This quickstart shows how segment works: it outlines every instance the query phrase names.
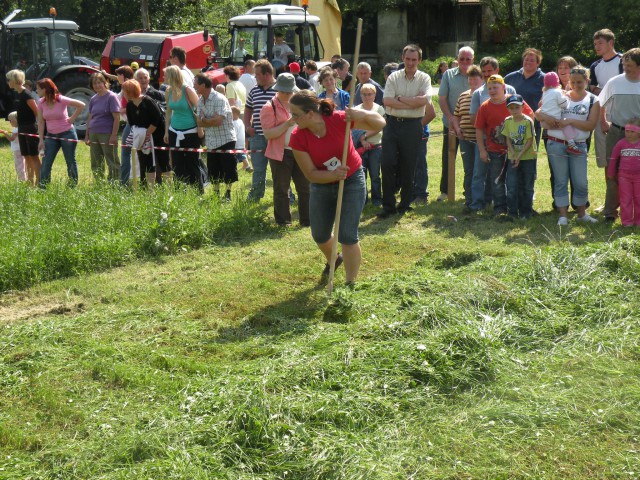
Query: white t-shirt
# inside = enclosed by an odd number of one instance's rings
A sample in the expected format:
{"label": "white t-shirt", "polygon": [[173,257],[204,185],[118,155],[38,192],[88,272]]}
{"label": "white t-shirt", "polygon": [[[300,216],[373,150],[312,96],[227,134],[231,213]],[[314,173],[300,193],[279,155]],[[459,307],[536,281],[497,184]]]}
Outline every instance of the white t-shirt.
{"label": "white t-shirt", "polygon": [[[566,108],[562,108],[561,117],[567,119],[575,119],[583,121],[587,121],[590,113],[590,107],[592,107],[591,97],[594,97],[593,106],[598,101],[598,97],[588,92],[587,94],[581,101],[575,102],[568,98],[568,103]],[[591,135],[591,131],[585,131],[574,127],[576,131],[575,142],[583,142]],[[562,129],[548,129],[548,136],[566,140],[566,139]]]}
{"label": "white t-shirt", "polygon": [[186,66],[182,66],[181,69],[184,84],[193,88],[194,86],[194,75]]}
{"label": "white t-shirt", "polygon": [[14,139],[10,142],[12,151],[20,151],[19,139],[18,132],[18,127],[14,127],[12,131],[12,135],[16,135]]}
{"label": "white t-shirt", "polygon": [[243,73],[240,77],[239,80],[245,87],[247,93],[251,91],[251,89],[257,85],[256,78],[252,75],[247,73]]}
{"label": "white t-shirt", "polygon": [[235,149],[245,149],[245,126],[243,121],[240,117],[236,120],[233,120],[233,125],[235,130],[236,136],[236,144]]}
{"label": "white t-shirt", "polygon": [[627,79],[625,74],[621,74],[610,79],[603,88],[599,96],[600,105],[606,108],[607,116],[616,125],[624,127],[627,121],[639,115],[640,109],[640,81],[631,81]]}
{"label": "white t-shirt", "polygon": [[[382,139],[382,130],[377,134],[367,138],[367,142],[372,143],[370,144],[376,145],[380,144]],[[378,104],[374,103],[372,109],[367,111],[373,111],[378,113],[382,116],[386,115],[384,107]],[[353,108],[357,109],[366,110],[364,107],[364,104],[360,104]]]}
{"label": "white t-shirt", "polygon": [[562,109],[566,108],[569,103],[569,98],[563,94],[563,91],[559,88],[551,88],[543,92],[542,99],[541,112],[556,119],[561,119]]}

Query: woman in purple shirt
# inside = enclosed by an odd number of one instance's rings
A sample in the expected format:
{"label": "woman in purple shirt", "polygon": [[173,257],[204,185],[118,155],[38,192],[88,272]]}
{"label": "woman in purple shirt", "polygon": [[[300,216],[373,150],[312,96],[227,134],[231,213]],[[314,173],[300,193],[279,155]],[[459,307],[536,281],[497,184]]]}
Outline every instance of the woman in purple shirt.
{"label": "woman in purple shirt", "polygon": [[90,76],[90,87],[97,93],[90,99],[85,142],[90,145],[91,167],[95,179],[104,179],[104,165],[105,159],[108,167],[108,180],[114,182],[120,180],[120,164],[117,154],[117,137],[120,119],[120,102],[117,95],[109,90],[109,85],[102,73],[96,73]]}
{"label": "woman in purple shirt", "polygon": [[[52,166],[58,151],[62,148],[66,163],[69,180],[69,185],[73,186],[77,184],[78,178],[78,172],[76,160],[77,135],[73,124],[85,107],[84,103],[61,95],[53,81],[47,77],[36,82],[36,89],[40,99],[38,103],[38,124],[39,142],[38,149],[45,152],[42,164],[40,178],[40,186],[44,188],[50,180]],[[67,111],[67,106],[75,109],[70,118]],[[47,137],[44,136],[46,125]]]}

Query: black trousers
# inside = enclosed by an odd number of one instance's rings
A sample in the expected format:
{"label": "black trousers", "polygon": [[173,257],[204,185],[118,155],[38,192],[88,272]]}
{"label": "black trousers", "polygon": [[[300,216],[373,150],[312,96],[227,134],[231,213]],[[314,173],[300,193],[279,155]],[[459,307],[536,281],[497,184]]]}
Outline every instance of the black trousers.
{"label": "black trousers", "polygon": [[397,209],[405,210],[409,208],[413,198],[413,187],[416,162],[422,134],[421,117],[408,119],[388,116],[386,125],[384,129],[382,144],[382,163],[381,167],[382,177],[382,203],[385,211],[396,211],[396,199],[395,195],[397,178],[399,174],[400,194],[400,201]]}
{"label": "black trousers", "polygon": [[[199,164],[199,152],[172,151],[171,155],[173,164],[174,173],[176,180],[195,186],[202,192],[204,191],[204,186]],[[185,134],[185,138],[180,143],[180,148],[191,148],[195,149],[200,148],[200,139],[197,133]],[[169,142],[171,147],[176,147],[177,135],[173,131],[169,130]]]}

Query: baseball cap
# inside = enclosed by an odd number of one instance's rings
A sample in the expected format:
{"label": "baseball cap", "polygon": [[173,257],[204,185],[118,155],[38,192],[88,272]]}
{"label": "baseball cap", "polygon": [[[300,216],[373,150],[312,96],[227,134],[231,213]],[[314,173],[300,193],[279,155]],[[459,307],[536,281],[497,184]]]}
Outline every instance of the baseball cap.
{"label": "baseball cap", "polygon": [[140,68],[138,62],[133,61],[130,65],[131,69],[135,71],[136,70]]}
{"label": "baseball cap", "polygon": [[495,74],[496,75],[491,75],[487,81],[487,83],[499,83],[503,85],[505,84],[504,79],[501,75]]}
{"label": "baseball cap", "polygon": [[521,105],[523,105],[524,101],[522,96],[518,94],[513,94],[508,97],[506,101],[506,105],[508,106],[512,104]]}
{"label": "baseball cap", "polygon": [[300,67],[300,65],[296,62],[291,62],[293,63],[289,64],[289,69],[290,73],[295,74],[299,74],[301,70]]}

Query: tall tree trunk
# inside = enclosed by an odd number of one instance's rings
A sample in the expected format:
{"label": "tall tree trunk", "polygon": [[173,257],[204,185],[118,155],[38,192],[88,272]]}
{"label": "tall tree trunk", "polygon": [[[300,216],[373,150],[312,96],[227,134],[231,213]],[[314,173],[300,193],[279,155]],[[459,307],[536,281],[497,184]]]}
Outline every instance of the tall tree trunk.
{"label": "tall tree trunk", "polygon": [[507,14],[510,31],[511,34],[514,35],[516,31],[515,13],[514,10],[514,1],[512,0],[507,0]]}
{"label": "tall tree trunk", "polygon": [[150,24],[148,0],[140,0],[141,5],[141,9],[142,25],[143,29],[150,30],[151,28]]}

